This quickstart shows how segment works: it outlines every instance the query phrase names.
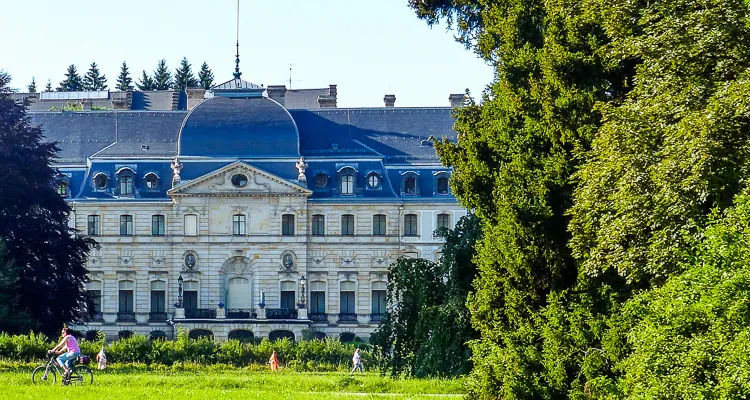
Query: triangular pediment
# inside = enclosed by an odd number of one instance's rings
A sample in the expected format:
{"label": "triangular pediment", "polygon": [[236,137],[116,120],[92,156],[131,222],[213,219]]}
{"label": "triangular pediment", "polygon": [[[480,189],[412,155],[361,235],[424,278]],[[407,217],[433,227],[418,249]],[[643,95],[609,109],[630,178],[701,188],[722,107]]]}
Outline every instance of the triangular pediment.
{"label": "triangular pediment", "polygon": [[313,192],[303,186],[294,183],[243,162],[238,161],[200,177],[180,184],[168,191],[170,196],[308,196]]}

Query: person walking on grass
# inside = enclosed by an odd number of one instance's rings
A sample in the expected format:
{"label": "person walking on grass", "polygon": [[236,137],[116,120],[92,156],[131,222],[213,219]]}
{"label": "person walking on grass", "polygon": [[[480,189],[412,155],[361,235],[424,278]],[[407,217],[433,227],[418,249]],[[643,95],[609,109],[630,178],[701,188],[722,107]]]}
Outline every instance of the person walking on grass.
{"label": "person walking on grass", "polygon": [[270,367],[272,371],[276,372],[279,368],[279,362],[276,351],[273,351],[273,352],[269,360]]}
{"label": "person walking on grass", "polygon": [[363,368],[362,361],[363,363],[360,353],[360,349],[357,348],[354,353],[352,360],[353,364],[353,368],[351,372],[352,375],[357,369],[358,369],[360,373],[363,373]]}

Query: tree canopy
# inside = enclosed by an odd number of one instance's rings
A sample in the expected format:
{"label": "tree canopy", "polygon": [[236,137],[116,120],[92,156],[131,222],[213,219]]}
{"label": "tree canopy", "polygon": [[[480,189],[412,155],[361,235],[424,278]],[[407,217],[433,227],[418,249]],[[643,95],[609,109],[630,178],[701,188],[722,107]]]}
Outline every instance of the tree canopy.
{"label": "tree canopy", "polygon": [[206,62],[204,61],[198,74],[199,84],[200,87],[207,90],[211,88],[213,84],[214,79],[214,75],[212,71]]}
{"label": "tree canopy", "polygon": [[105,90],[107,87],[106,81],[107,81],[106,75],[102,74],[101,73],[96,62],[92,62],[89,69],[82,79],[83,90],[92,91],[96,91]]}
{"label": "tree canopy", "polygon": [[190,64],[185,56],[181,61],[180,67],[175,70],[174,79],[174,86],[180,90],[183,91],[188,88],[195,88],[199,86],[199,81],[195,77],[193,73],[191,64]]}
{"label": "tree canopy", "polygon": [[154,84],[154,90],[167,90],[173,88],[174,84],[173,80],[165,59],[163,59],[158,62],[156,70],[153,73],[152,79]]}
{"label": "tree canopy", "polygon": [[129,68],[124,60],[121,66],[120,74],[118,75],[116,89],[120,91],[133,91],[132,79],[130,76]]}
{"label": "tree canopy", "polygon": [[61,81],[56,91],[83,91],[83,83],[82,79],[78,74],[77,69],[74,64],[69,65],[65,74],[65,80]]}
{"label": "tree canopy", "polygon": [[143,91],[149,91],[156,90],[156,85],[153,79],[147,74],[145,70],[143,70],[141,79],[136,84],[138,90]]}

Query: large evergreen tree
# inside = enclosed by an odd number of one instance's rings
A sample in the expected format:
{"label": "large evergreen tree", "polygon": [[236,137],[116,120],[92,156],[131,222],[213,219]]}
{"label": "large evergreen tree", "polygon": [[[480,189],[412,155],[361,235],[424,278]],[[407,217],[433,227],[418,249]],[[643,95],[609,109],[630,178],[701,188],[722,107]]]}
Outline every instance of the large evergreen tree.
{"label": "large evergreen tree", "polygon": [[96,62],[92,62],[88,71],[84,76],[82,81],[83,85],[83,89],[89,91],[96,91],[105,90],[107,87],[107,80],[106,75],[102,74],[101,73]]}
{"label": "large evergreen tree", "polygon": [[68,66],[67,71],[65,75],[65,80],[61,81],[56,91],[83,91],[83,83],[81,78],[78,74],[75,65],[72,64]]}
{"label": "large evergreen tree", "polygon": [[48,79],[48,81],[46,85],[45,86],[45,92],[49,92],[53,91],[52,84],[51,85],[51,80]]}
{"label": "large evergreen tree", "polygon": [[208,64],[204,61],[198,74],[199,84],[200,87],[207,90],[211,88],[213,84],[214,79],[214,75],[212,71],[209,67]]}
{"label": "large evergreen tree", "polygon": [[147,74],[145,70],[143,70],[141,79],[136,84],[138,90],[143,91],[149,91],[156,90],[156,86],[154,80]]}
{"label": "large evergreen tree", "polygon": [[157,67],[153,74],[153,81],[155,86],[155,90],[168,90],[173,87],[173,83],[172,76],[166,63],[166,59],[161,59],[158,63]]}
{"label": "large evergreen tree", "polygon": [[117,79],[116,89],[120,91],[133,91],[132,80],[130,76],[129,70],[125,61],[123,61],[120,73]]}
{"label": "large evergreen tree", "polygon": [[174,83],[175,87],[182,91],[188,88],[194,88],[199,86],[199,81],[195,77],[192,70],[191,65],[184,56],[181,62],[180,67],[177,68],[174,75]]}
{"label": "large evergreen tree", "polygon": [[10,77],[6,72],[0,72],[0,172],[0,242],[5,251],[0,254],[0,286],[13,287],[15,295],[3,299],[13,304],[13,312],[19,316],[27,315],[34,319],[28,325],[8,326],[4,328],[19,332],[30,328],[54,334],[65,323],[79,320],[84,317],[86,272],[85,263],[88,251],[94,243],[89,239],[80,237],[68,226],[69,206],[55,189],[54,184],[61,176],[49,165],[57,150],[56,144],[43,141],[42,131],[38,126],[34,126],[26,114],[26,105],[17,103],[11,98]]}
{"label": "large evergreen tree", "polygon": [[36,93],[37,89],[36,82],[34,77],[32,77],[32,80],[27,87],[27,91],[30,93]]}

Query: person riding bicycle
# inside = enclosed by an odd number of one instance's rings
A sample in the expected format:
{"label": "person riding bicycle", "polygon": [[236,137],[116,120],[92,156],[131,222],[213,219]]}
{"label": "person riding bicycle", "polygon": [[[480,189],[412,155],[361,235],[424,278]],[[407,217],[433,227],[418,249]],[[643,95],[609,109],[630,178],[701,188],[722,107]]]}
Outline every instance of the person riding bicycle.
{"label": "person riding bicycle", "polygon": [[81,354],[79,345],[75,337],[69,333],[69,329],[67,327],[63,327],[61,333],[63,337],[60,343],[50,351],[53,353],[57,353],[61,355],[57,359],[58,364],[62,366],[65,372],[65,376],[69,376],[72,366],[72,361]]}

